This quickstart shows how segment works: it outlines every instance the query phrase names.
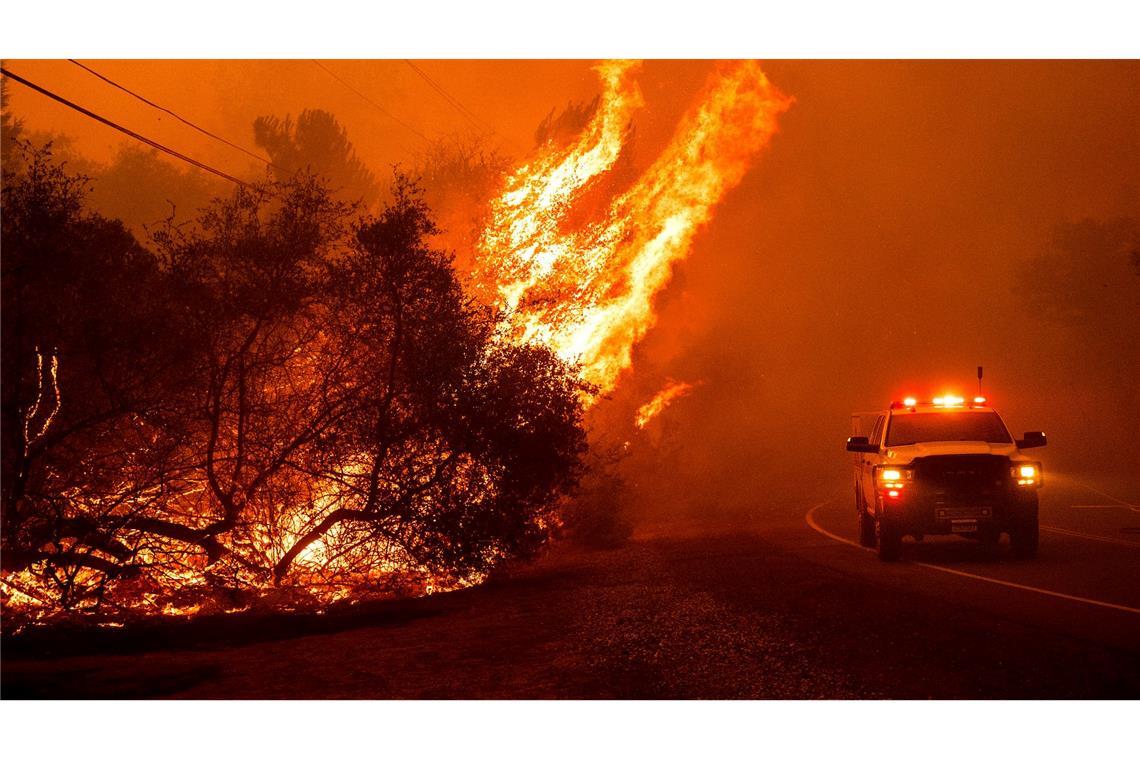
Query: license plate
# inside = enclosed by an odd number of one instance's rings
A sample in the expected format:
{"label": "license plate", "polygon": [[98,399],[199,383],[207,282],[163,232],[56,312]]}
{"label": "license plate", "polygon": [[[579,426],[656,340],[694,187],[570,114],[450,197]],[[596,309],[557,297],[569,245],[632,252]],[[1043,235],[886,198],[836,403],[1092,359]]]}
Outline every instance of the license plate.
{"label": "license plate", "polygon": [[991,516],[992,512],[991,508],[987,506],[976,507],[972,506],[970,507],[940,507],[936,509],[936,517],[939,519],[970,519],[987,518]]}
{"label": "license plate", "polygon": [[977,531],[978,527],[977,520],[973,519],[967,520],[951,520],[951,533],[972,533]]}

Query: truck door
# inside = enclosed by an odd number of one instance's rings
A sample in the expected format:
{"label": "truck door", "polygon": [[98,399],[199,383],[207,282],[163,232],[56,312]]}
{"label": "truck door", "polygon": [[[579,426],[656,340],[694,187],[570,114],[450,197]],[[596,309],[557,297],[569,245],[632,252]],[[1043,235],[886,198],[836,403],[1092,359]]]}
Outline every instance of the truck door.
{"label": "truck door", "polygon": [[[861,453],[859,461],[859,476],[864,504],[868,506],[868,511],[873,514],[877,508],[874,478],[874,467],[879,461],[879,453]],[[868,441],[877,446],[881,446],[881,442],[885,423],[885,415],[878,415]]]}

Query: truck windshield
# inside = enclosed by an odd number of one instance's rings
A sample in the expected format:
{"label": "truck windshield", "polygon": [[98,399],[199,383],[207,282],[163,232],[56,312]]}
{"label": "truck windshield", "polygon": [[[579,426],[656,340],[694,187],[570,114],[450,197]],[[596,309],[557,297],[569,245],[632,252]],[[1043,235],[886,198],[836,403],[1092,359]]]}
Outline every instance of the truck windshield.
{"label": "truck windshield", "polygon": [[1012,439],[998,415],[993,412],[948,412],[942,413],[892,414],[885,446],[902,446],[925,442],[950,441],[975,441],[993,443],[1011,443]]}

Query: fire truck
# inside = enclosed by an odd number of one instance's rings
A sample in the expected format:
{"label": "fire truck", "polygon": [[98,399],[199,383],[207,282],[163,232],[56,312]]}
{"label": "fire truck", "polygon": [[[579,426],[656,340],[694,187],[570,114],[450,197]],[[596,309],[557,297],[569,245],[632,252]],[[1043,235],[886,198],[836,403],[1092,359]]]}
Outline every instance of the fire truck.
{"label": "fire truck", "polygon": [[969,399],[949,393],[925,402],[909,396],[881,411],[853,415],[852,436],[847,441],[847,451],[853,454],[855,504],[861,545],[877,549],[880,560],[893,561],[900,557],[903,537],[910,535],[920,542],[926,535],[957,535],[997,546],[1003,533],[1008,533],[1012,555],[1021,558],[1034,558],[1038,548],[1038,490],[1043,484],[1041,463],[1022,453],[1026,450],[1047,445],[1044,432],[1028,432],[1020,439],[1014,439],[1000,416],[981,395]]}

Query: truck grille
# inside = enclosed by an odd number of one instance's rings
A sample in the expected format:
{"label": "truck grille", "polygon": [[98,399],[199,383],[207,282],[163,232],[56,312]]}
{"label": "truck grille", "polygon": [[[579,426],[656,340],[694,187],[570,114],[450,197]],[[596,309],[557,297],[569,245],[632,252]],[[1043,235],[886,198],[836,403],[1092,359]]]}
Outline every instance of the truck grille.
{"label": "truck grille", "polygon": [[916,484],[922,491],[932,497],[936,504],[945,506],[991,504],[1000,499],[1006,490],[1009,473],[1009,457],[993,455],[943,455],[920,458],[914,462]]}

